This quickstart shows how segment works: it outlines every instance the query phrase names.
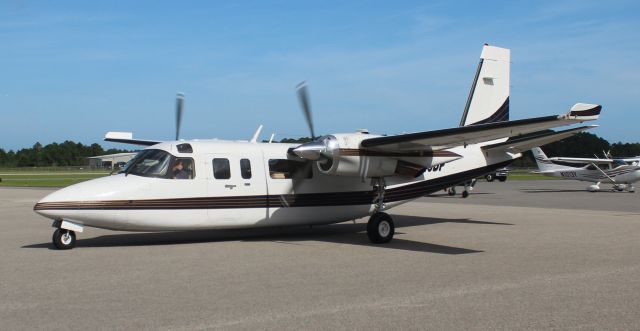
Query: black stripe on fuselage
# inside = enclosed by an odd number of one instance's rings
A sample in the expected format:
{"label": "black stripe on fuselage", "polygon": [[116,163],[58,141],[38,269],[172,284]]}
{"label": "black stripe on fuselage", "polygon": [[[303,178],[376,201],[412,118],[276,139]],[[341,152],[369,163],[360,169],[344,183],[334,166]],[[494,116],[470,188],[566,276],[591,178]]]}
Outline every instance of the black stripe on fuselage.
{"label": "black stripe on fuselage", "polygon": [[[339,192],[275,195],[240,196],[226,197],[210,197],[163,199],[95,201],[74,201],[37,203],[34,207],[35,211],[48,210],[156,210],[179,209],[218,209],[261,208],[304,207],[363,205],[373,204],[377,194],[373,189],[368,191]],[[418,182],[385,190],[385,202],[394,202],[414,199],[453,186],[480,176],[505,166],[513,161],[509,160],[504,162],[475,169],[456,174]]]}

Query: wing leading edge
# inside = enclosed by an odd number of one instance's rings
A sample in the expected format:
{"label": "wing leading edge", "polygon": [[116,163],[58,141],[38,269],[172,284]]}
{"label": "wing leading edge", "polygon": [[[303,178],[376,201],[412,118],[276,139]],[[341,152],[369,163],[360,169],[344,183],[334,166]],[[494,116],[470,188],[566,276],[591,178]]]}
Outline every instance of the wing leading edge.
{"label": "wing leading edge", "polygon": [[572,107],[570,111],[565,114],[526,119],[474,125],[439,130],[373,138],[363,140],[361,144],[362,148],[384,151],[405,151],[428,150],[438,150],[450,148],[457,146],[484,142],[502,138],[513,137],[545,130],[556,127],[596,120],[599,116],[602,107],[598,105],[578,103]]}
{"label": "wing leading edge", "polygon": [[129,144],[145,146],[151,146],[162,142],[163,141],[145,140],[133,139],[133,134],[130,132],[107,132],[105,135],[104,141],[115,142]]}

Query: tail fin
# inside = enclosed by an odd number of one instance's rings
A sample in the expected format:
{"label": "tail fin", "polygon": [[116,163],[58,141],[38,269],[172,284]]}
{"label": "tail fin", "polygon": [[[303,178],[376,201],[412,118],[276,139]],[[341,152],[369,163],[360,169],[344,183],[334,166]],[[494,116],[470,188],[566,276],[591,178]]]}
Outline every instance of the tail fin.
{"label": "tail fin", "polygon": [[480,61],[465,107],[463,115],[460,122],[460,126],[498,122],[509,120],[510,69],[510,50],[485,44],[482,51]]}
{"label": "tail fin", "polygon": [[531,149],[531,151],[533,155],[539,169],[542,172],[550,170],[554,170],[562,167],[560,166],[555,164],[551,161],[550,161],[542,150],[541,148],[537,147]]}

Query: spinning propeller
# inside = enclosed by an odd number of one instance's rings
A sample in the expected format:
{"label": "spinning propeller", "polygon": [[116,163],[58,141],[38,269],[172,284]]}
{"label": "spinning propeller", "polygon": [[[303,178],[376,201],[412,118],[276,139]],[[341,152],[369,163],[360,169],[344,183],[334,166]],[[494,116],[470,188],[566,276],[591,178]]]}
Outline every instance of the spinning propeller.
{"label": "spinning propeller", "polygon": [[298,94],[298,98],[304,113],[306,121],[310,131],[312,140],[316,139],[314,131],[312,118],[309,100],[307,89],[307,85],[305,81],[303,81],[296,86]]}
{"label": "spinning propeller", "polygon": [[179,140],[180,131],[182,118],[184,103],[184,94],[182,93],[178,93],[176,97],[176,129],[175,140]]}
{"label": "spinning propeller", "polygon": [[335,138],[329,136],[323,137],[316,137],[315,134],[306,82],[304,81],[296,86],[299,101],[308,126],[311,134],[312,141],[301,145],[291,150],[296,155],[301,158],[312,161],[317,161],[322,164],[332,163],[332,161],[336,154],[339,147]]}

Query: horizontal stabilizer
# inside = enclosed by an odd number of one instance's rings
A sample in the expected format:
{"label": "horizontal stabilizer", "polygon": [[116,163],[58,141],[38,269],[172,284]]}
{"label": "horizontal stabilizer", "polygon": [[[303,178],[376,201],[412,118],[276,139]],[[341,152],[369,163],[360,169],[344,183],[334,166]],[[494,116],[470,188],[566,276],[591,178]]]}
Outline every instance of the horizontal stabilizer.
{"label": "horizontal stabilizer", "polygon": [[504,142],[491,145],[483,146],[483,150],[498,149],[503,149],[508,152],[513,153],[521,153],[530,149],[569,137],[585,130],[597,127],[597,125],[589,125],[557,132],[551,131],[552,132],[544,131],[532,134],[526,137],[520,137],[512,138]]}
{"label": "horizontal stabilizer", "polygon": [[150,146],[163,142],[161,141],[143,140],[133,139],[133,133],[129,132],[107,132],[105,135],[104,141],[114,142],[121,143],[137,145],[146,146]]}

